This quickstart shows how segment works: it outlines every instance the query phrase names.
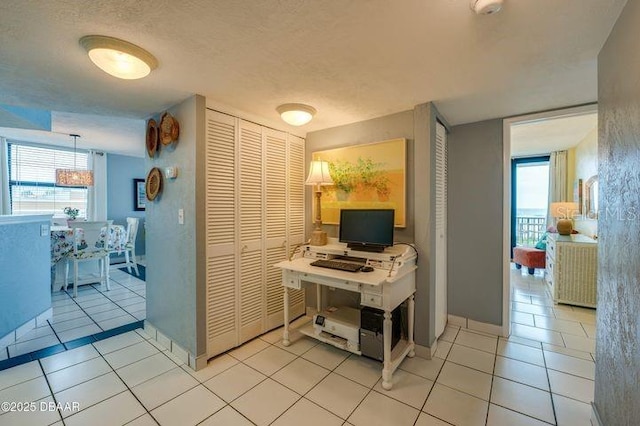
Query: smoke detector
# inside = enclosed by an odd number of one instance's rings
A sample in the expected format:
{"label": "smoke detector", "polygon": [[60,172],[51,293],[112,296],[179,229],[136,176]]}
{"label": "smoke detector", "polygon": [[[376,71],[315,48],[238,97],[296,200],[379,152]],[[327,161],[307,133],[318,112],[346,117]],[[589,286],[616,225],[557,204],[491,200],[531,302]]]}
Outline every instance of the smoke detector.
{"label": "smoke detector", "polygon": [[502,7],[504,0],[470,0],[470,7],[476,14],[481,15],[488,15],[496,13],[500,11]]}

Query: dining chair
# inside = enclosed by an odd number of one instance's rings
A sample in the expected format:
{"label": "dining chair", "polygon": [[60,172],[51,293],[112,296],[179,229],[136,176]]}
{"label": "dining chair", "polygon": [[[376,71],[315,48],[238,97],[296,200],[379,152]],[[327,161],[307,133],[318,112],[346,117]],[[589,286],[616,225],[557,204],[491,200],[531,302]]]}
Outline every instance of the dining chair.
{"label": "dining chair", "polygon": [[127,238],[124,251],[125,257],[125,264],[130,274],[132,265],[136,275],[139,276],[139,272],[135,252],[135,244],[137,236],[139,225],[139,219],[132,217],[127,217],[127,228],[126,232]]}
{"label": "dining chair", "polygon": [[110,290],[109,277],[109,252],[108,247],[109,225],[107,221],[100,221],[96,222],[84,222],[72,223],[71,227],[73,231],[73,251],[67,256],[67,263],[65,271],[65,290],[67,290],[69,262],[73,262],[74,270],[74,298],[77,297],[79,285],[94,283],[96,279],[91,279],[80,281],[78,274],[78,267],[80,263],[91,261],[98,261],[100,276],[100,284],[104,283],[107,290]]}

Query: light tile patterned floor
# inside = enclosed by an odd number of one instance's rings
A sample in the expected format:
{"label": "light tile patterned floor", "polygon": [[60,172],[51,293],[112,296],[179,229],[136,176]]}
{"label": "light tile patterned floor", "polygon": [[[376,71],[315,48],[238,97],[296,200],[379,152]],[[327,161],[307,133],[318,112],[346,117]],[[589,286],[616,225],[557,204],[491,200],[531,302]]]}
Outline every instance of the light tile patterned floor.
{"label": "light tile patterned floor", "polygon": [[[0,425],[28,424],[33,425],[63,424],[72,425],[117,425],[129,423],[143,425],[386,425],[490,425],[505,426],[554,424],[563,425],[588,425],[593,389],[594,362],[590,352],[588,325],[594,323],[595,311],[552,304],[540,276],[523,276],[514,271],[512,275],[514,298],[525,321],[532,320],[537,334],[532,335],[529,329],[522,329],[505,339],[448,326],[440,344],[440,356],[430,360],[417,357],[405,360],[395,374],[393,390],[385,391],[380,387],[379,363],[336,350],[303,336],[285,349],[280,343],[280,330],[273,331],[211,360],[205,369],[194,372],[148,341],[148,337],[141,329],[0,372],[0,401],[20,395],[21,400],[64,403],[78,401],[80,411],[65,411],[0,414]],[[565,336],[576,336],[587,340],[578,344]],[[543,306],[549,310],[529,312]],[[520,316],[513,315],[517,325]]]}
{"label": "light tile patterned floor", "polygon": [[31,331],[20,338],[16,343],[4,348],[0,348],[0,361],[69,341],[146,319],[146,282],[117,269],[117,265],[113,265],[110,274],[110,291],[98,284],[85,285],[78,288],[78,297],[74,299],[72,288],[67,291],[53,291],[52,296],[52,306],[53,312],[52,319],[42,326]]}

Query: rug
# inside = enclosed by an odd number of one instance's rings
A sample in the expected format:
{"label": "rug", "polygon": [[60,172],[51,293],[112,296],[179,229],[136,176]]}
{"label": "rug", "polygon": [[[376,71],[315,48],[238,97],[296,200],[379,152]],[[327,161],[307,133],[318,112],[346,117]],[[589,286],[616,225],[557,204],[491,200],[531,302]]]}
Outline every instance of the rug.
{"label": "rug", "polygon": [[130,273],[127,268],[128,267],[118,268],[118,269],[131,275],[144,281],[146,281],[146,270],[145,266],[138,264],[138,270],[140,274],[139,276],[136,275],[134,270],[132,266],[131,271]]}

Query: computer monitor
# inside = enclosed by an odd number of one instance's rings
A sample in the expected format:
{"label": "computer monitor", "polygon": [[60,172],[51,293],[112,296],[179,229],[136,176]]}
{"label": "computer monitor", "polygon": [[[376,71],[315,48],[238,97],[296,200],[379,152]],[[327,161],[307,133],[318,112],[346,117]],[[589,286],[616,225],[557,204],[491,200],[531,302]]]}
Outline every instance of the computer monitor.
{"label": "computer monitor", "polygon": [[347,244],[348,248],[362,251],[383,252],[385,247],[393,246],[394,232],[394,209],[341,209],[340,215],[339,241]]}

